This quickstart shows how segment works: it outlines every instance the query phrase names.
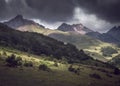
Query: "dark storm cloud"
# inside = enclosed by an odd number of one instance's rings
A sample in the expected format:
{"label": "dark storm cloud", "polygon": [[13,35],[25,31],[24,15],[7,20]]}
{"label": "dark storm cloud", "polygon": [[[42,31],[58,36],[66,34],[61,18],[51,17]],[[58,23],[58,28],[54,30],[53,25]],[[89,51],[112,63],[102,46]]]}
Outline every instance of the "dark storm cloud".
{"label": "dark storm cloud", "polygon": [[24,0],[0,0],[0,20],[4,20],[9,18],[14,17],[19,14],[21,14],[25,16],[27,16],[30,17],[28,16],[32,17],[33,16],[34,17],[36,13],[33,9],[32,11],[32,8],[28,7],[26,1]]}
{"label": "dark storm cloud", "polygon": [[[51,22],[62,21],[66,21],[72,18],[73,14],[73,11],[75,6],[73,0],[0,0],[0,7],[3,7],[1,8],[0,9],[0,15],[1,19],[3,17],[5,17],[5,15],[8,17],[14,16],[18,14],[21,14],[27,17],[32,18],[36,18],[41,19],[45,21]],[[5,6],[2,6],[3,5]]]}
{"label": "dark storm cloud", "polygon": [[76,6],[79,6],[86,11],[87,14],[93,14],[100,18],[109,22],[113,22],[116,23],[120,22],[120,0],[0,0],[0,19],[5,19],[10,17],[14,17],[15,15],[20,14],[24,15],[26,17],[32,18],[36,18],[51,22],[62,21],[64,22],[65,21],[71,20],[74,14],[75,13],[73,13]]}
{"label": "dark storm cloud", "polygon": [[6,4],[4,0],[0,0],[0,19],[3,19],[3,15],[5,15],[6,8]]}
{"label": "dark storm cloud", "polygon": [[75,6],[73,2],[73,0],[26,0],[27,3],[29,7],[30,7],[37,11],[39,16],[40,16],[41,19],[53,21],[58,21],[56,20],[61,21],[65,21],[71,19],[73,15],[73,11]]}
{"label": "dark storm cloud", "polygon": [[81,7],[89,13],[95,14],[98,18],[102,18],[104,20],[114,23],[120,22],[120,0],[77,0],[79,4],[80,8]]}

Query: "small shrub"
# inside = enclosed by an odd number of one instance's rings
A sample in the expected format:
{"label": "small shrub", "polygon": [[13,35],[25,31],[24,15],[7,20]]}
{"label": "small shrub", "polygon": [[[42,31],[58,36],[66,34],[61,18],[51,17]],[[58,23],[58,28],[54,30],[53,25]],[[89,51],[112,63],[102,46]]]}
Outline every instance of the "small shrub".
{"label": "small shrub", "polygon": [[40,64],[42,65],[39,65],[39,70],[48,71],[49,73],[50,69],[49,67],[48,69],[48,66],[44,64]]}
{"label": "small shrub", "polygon": [[20,57],[16,57],[15,59],[17,63],[17,66],[21,66],[22,64],[22,58]]}
{"label": "small shrub", "polygon": [[7,54],[4,50],[2,54],[3,56],[7,56]]}
{"label": "small shrub", "polygon": [[1,61],[5,61],[7,57],[7,53],[3,51],[4,52],[0,53],[0,59]]}
{"label": "small shrub", "polygon": [[21,57],[16,57],[13,53],[10,57],[9,55],[7,59],[6,58],[7,66],[11,67],[15,67],[20,66],[22,65],[22,61]]}
{"label": "small shrub", "polygon": [[0,60],[3,61],[4,59],[4,58],[1,54],[0,52]]}
{"label": "small shrub", "polygon": [[75,70],[72,65],[69,65],[71,66],[67,69],[71,72],[75,72],[73,71]]}
{"label": "small shrub", "polygon": [[93,78],[100,79],[102,79],[100,75],[95,73],[88,75]]}
{"label": "small shrub", "polygon": [[120,70],[117,68],[114,69],[114,74],[116,75],[120,75]]}
{"label": "small shrub", "polygon": [[76,69],[75,71],[74,69],[74,73],[78,75],[80,75],[80,71]]}
{"label": "small shrub", "polygon": [[59,66],[57,62],[54,62],[54,66],[57,67]]}
{"label": "small shrub", "polygon": [[72,72],[78,75],[80,74],[80,69],[78,68],[73,68],[73,65],[70,65],[70,68],[69,66],[68,71]]}
{"label": "small shrub", "polygon": [[102,68],[99,69],[99,67],[97,70],[105,73],[108,73],[108,71],[104,69],[100,69]]}
{"label": "small shrub", "polygon": [[33,63],[30,61],[26,62],[24,64],[25,67],[33,67]]}

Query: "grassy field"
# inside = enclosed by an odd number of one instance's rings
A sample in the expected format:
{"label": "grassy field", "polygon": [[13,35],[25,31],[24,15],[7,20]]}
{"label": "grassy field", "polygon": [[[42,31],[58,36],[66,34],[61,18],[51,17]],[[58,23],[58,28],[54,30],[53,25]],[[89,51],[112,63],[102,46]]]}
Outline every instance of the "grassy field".
{"label": "grassy field", "polygon": [[[67,63],[66,64],[60,63],[58,61],[58,65],[57,67],[53,65],[56,62],[45,59],[45,57],[45,56],[40,56],[30,55],[27,53],[21,52],[13,49],[5,48],[1,47],[0,49],[0,53],[6,52],[8,56],[14,53],[16,56],[20,56],[23,60],[32,61],[34,66],[32,67],[26,67],[22,66],[15,68],[13,68],[5,66],[5,59],[4,61],[2,57],[0,60],[0,86],[120,86],[120,76],[118,75],[113,74],[113,69],[104,68],[100,67],[90,66],[91,65],[74,64],[73,67],[75,68],[79,68],[79,74],[77,74],[73,72],[68,71],[68,67],[71,65]],[[40,70],[38,69],[38,65],[41,65],[39,64],[44,64],[48,66],[51,70],[52,71],[46,71]],[[96,74],[101,77],[99,78],[89,76],[92,74]],[[50,58],[48,57],[46,57],[46,58]]]}

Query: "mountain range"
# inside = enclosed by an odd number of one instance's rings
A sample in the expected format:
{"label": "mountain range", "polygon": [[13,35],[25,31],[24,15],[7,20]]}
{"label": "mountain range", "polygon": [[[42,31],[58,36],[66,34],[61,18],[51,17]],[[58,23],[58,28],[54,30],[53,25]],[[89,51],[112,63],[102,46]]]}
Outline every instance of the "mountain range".
{"label": "mountain range", "polygon": [[[64,32],[67,33],[72,33],[82,35],[86,35],[90,37],[98,39],[104,42],[119,44],[120,42],[119,33],[120,35],[120,26],[116,26],[111,29],[106,33],[102,33],[96,32],[88,28],[82,24],[75,24],[71,25],[66,23],[63,23],[55,30],[46,29],[45,26],[39,24],[31,20],[25,19],[24,19],[22,15],[17,15],[16,17],[6,22],[3,23],[7,25],[8,25],[8,26],[17,30],[24,31],[34,32],[38,32],[38,33],[40,32],[48,35],[52,33],[64,33]],[[51,32],[51,33],[47,33],[47,32]]]}
{"label": "mountain range", "polygon": [[[81,24],[74,24],[72,25],[64,23],[59,26],[58,29],[53,30],[46,28],[45,27],[45,26],[39,24],[33,21],[28,19],[24,19],[22,15],[17,15],[16,17],[4,23],[5,24],[10,27],[16,30],[22,31],[24,32],[28,31],[29,32],[33,32],[42,34],[48,36],[57,40],[60,41],[64,42],[64,44],[69,43],[75,45],[79,50],[82,49],[91,56],[96,59],[103,61],[108,61],[108,58],[111,59],[115,56],[119,54],[120,53],[114,54],[113,53],[112,57],[104,56],[102,51],[101,50],[102,48],[107,47],[109,46],[114,48],[114,49],[118,50],[118,47],[116,47],[116,43],[117,44],[119,43],[117,39],[119,39],[117,35],[118,35],[119,31],[115,31],[120,29],[116,29],[117,27],[115,29],[115,27],[111,29],[111,30],[106,33],[100,34],[102,33],[96,32],[95,32],[92,30]],[[111,44],[112,43],[114,44]]]}
{"label": "mountain range", "polygon": [[81,51],[79,50],[74,46],[70,44],[69,43],[65,44],[64,43],[51,38],[43,35],[41,34],[32,33],[28,32],[23,32],[9,28],[9,27],[3,24],[0,24],[0,44],[1,46],[13,48],[21,51],[26,52],[37,55],[41,55],[43,54],[47,56],[52,56],[58,59],[62,59],[62,57],[63,57],[69,61],[74,61],[78,60],[78,62],[81,58],[81,60],[92,59],[92,58],[85,54],[84,51]]}

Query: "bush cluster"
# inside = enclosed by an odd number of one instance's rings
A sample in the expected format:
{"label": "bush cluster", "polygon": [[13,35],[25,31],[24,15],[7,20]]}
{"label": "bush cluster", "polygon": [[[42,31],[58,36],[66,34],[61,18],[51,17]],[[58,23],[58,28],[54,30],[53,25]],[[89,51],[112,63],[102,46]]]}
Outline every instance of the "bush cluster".
{"label": "bush cluster", "polygon": [[10,57],[9,55],[8,58],[6,60],[6,65],[10,67],[14,67],[21,66],[22,65],[22,61],[21,57],[16,57],[13,53]]}
{"label": "bush cluster", "polygon": [[57,67],[59,66],[57,62],[54,62],[54,66]]}
{"label": "bush cluster", "polygon": [[102,52],[104,56],[110,56],[115,53],[118,53],[117,50],[111,47],[105,47],[101,49],[101,53]]}
{"label": "bush cluster", "polygon": [[68,68],[68,71],[72,72],[78,75],[80,74],[80,68],[74,68],[73,65],[69,65],[71,66]]}
{"label": "bush cluster", "polygon": [[24,66],[27,67],[33,67],[33,63],[30,61],[25,61]]}
{"label": "bush cluster", "polygon": [[47,65],[43,64],[39,65],[39,70],[41,70],[50,72],[51,70]]}
{"label": "bush cluster", "polygon": [[96,73],[91,74],[89,76],[93,78],[100,79],[102,79],[100,75]]}

